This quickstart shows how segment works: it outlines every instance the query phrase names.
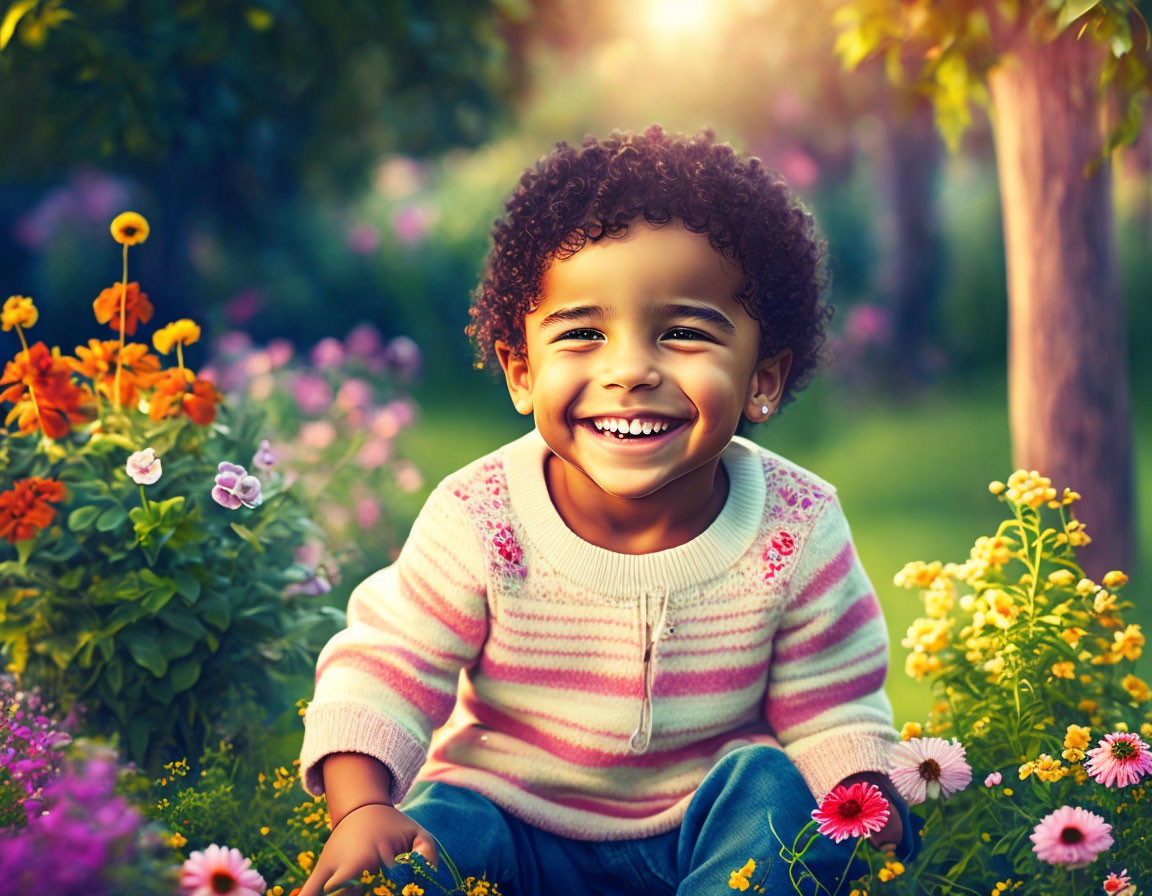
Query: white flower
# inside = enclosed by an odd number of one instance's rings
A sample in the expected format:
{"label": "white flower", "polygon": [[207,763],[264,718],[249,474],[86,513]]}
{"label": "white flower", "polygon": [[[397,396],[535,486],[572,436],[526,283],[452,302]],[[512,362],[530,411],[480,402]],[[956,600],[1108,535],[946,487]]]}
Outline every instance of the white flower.
{"label": "white flower", "polygon": [[126,467],[127,473],[134,482],[143,485],[154,484],[161,476],[162,472],[161,461],[156,455],[153,448],[149,447],[129,455]]}

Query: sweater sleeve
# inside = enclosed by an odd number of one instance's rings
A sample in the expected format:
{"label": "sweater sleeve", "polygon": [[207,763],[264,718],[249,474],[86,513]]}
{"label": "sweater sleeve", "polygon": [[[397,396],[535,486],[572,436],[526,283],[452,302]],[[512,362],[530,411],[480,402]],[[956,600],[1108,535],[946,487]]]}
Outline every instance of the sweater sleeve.
{"label": "sweater sleeve", "polygon": [[476,659],[488,633],[484,558],[473,525],[451,490],[442,484],[429,497],[395,563],[371,575],[353,590],[348,607],[348,626],[329,641],[318,658],[314,699],[307,709],[300,765],[305,788],[315,796],[323,792],[322,759],[333,752],[357,752],[377,758],[389,768],[393,780],[391,798],[396,804],[403,798],[425,759],[432,731],[446,720],[455,703],[459,671]]}
{"label": "sweater sleeve", "polygon": [[888,658],[887,630],[877,598],[855,552],[848,525],[838,501],[833,497],[818,515],[805,539],[774,639],[764,716],[818,801],[848,775],[863,771],[887,771],[889,751],[897,736],[892,724],[892,710],[884,689]]}

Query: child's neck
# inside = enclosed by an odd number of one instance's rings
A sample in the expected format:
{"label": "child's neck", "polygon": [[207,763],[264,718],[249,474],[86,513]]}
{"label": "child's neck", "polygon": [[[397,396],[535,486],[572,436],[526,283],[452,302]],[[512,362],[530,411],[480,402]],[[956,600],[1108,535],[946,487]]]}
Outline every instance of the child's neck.
{"label": "child's neck", "polygon": [[553,454],[548,455],[545,465],[545,479],[552,502],[565,524],[584,541],[618,553],[643,554],[665,550],[687,543],[704,532],[722,511],[728,495],[729,479],[719,457],[642,498],[622,498],[606,492],[584,473]]}

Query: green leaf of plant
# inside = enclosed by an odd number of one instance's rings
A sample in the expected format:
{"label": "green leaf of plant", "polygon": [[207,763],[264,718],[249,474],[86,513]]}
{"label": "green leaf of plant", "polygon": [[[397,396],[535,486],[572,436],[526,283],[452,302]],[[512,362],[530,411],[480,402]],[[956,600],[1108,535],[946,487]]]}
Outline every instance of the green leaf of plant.
{"label": "green leaf of plant", "polygon": [[168,662],[160,648],[159,644],[152,631],[138,628],[124,631],[121,636],[130,654],[135,662],[146,669],[158,678],[164,675],[168,668]]}
{"label": "green leaf of plant", "polygon": [[96,529],[103,532],[108,532],[115,529],[128,519],[128,512],[120,504],[114,504],[102,512],[96,521]]}
{"label": "green leaf of plant", "polygon": [[199,596],[201,589],[200,581],[191,573],[185,569],[178,569],[173,571],[172,575],[177,591],[188,605],[193,605]]}
{"label": "green leaf of plant", "polygon": [[265,549],[255,534],[247,527],[242,524],[233,522],[231,525],[232,530],[236,532],[241,538],[255,549],[259,553],[263,553]]}
{"label": "green leaf of plant", "polygon": [[210,593],[201,597],[198,606],[201,616],[206,622],[221,631],[226,630],[231,623],[231,608],[225,596],[218,593]]}
{"label": "green leaf of plant", "polygon": [[71,512],[68,517],[67,522],[68,528],[74,531],[82,531],[92,526],[101,512],[100,506],[87,505],[79,507]]}
{"label": "green leaf of plant", "polygon": [[201,671],[201,663],[194,657],[189,657],[174,663],[171,667],[168,680],[174,693],[178,693],[187,689],[194,685],[199,678]]}

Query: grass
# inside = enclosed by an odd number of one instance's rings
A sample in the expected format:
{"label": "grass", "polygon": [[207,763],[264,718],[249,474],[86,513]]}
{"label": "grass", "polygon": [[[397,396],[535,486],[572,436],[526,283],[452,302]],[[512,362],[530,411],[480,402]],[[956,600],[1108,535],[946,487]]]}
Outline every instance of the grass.
{"label": "grass", "polygon": [[[892,648],[888,690],[898,722],[922,719],[932,700],[927,686],[909,679],[903,671],[905,651],[898,643],[922,607],[915,593],[894,587],[892,577],[909,560],[963,561],[977,536],[994,532],[1003,507],[988,494],[986,484],[993,479],[1005,479],[1012,469],[1004,381],[992,377],[929,390],[914,398],[868,397],[850,401],[828,381],[814,385],[776,420],[752,434],[755,440],[804,466],[836,485],[861,557],[873,581],[886,616]],[[420,395],[422,419],[406,436],[406,448],[425,473],[429,488],[453,470],[527,431],[531,422],[513,412],[505,392],[478,375],[465,394],[445,401],[440,389]],[[1134,399],[1137,452],[1138,558],[1126,596],[1139,604],[1132,620],[1152,632],[1152,591],[1145,582],[1152,569],[1152,410]],[[1144,678],[1152,677],[1152,654],[1145,654],[1138,668]]]}

